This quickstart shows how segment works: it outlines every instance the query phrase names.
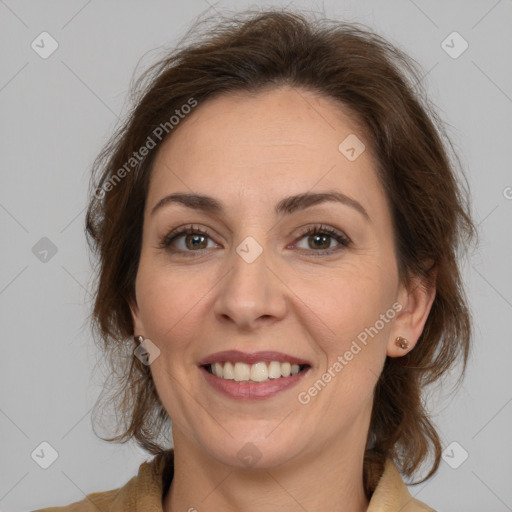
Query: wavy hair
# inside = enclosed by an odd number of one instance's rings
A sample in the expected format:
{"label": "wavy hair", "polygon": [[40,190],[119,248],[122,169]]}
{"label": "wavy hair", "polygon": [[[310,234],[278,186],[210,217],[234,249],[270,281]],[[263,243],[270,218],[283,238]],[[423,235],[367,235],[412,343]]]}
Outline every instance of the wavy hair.
{"label": "wavy hair", "polygon": [[[149,368],[133,356],[133,325],[129,304],[135,301],[135,281],[141,249],[144,206],[153,162],[162,140],[172,136],[169,117],[192,99],[200,103],[208,98],[236,91],[256,92],[283,85],[309,90],[333,99],[364,129],[376,161],[376,170],[391,209],[400,281],[410,286],[412,276],[421,276],[428,286],[436,286],[436,296],[416,348],[401,358],[387,358],[375,391],[363,471],[365,491],[371,497],[387,458],[392,458],[403,473],[410,477],[430,458],[430,470],[422,482],[437,472],[442,452],[440,439],[422,400],[422,388],[437,381],[456,363],[460,363],[460,384],[470,351],[471,318],[461,278],[459,256],[477,234],[471,216],[467,180],[444,127],[422,85],[422,71],[414,61],[391,43],[363,25],[323,19],[291,11],[265,10],[199,21],[181,43],[148,69],[132,85],[132,109],[94,162],[86,221],[86,240],[97,258],[92,323],[95,338],[108,364],[110,381],[102,389],[115,411],[118,435],[101,439],[123,443],[133,438],[141,448],[155,455],[170,449],[164,437],[171,422],[157,394]],[[153,141],[156,147],[141,155],[150,135],[159,127],[167,126],[165,137]],[[100,398],[95,406],[95,414],[102,404]],[[131,161],[136,151],[140,158]]]}

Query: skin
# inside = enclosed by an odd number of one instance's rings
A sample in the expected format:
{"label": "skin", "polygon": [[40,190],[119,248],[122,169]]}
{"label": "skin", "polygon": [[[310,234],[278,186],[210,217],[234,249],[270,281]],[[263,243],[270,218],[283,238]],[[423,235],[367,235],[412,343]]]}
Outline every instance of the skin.
{"label": "skin", "polygon": [[[175,476],[163,503],[164,510],[288,511],[305,510],[365,511],[369,505],[363,490],[363,457],[370,420],[374,388],[387,356],[400,357],[412,350],[422,331],[436,292],[423,290],[418,281],[408,290],[399,282],[389,206],[377,178],[369,142],[354,121],[328,97],[286,86],[254,94],[241,93],[222,95],[200,104],[162,145],[156,159],[147,196],[141,257],[136,282],[136,304],[131,304],[135,334],[149,338],[161,351],[150,367],[160,399],[172,420],[175,452]],[[206,383],[197,362],[209,354],[230,349],[245,351],[275,350],[307,359],[313,368],[297,385],[269,399],[242,401],[223,396]],[[374,324],[396,302],[401,309],[306,406],[296,396],[311,387],[364,330]],[[335,189],[351,197],[365,208],[371,220],[346,204],[327,202],[284,216],[275,215],[274,207],[284,196]],[[222,215],[207,214],[174,203],[149,214],[160,199],[173,192],[205,194],[217,198],[226,208]],[[174,241],[175,254],[159,246],[171,230],[191,224],[209,232],[205,239],[200,238],[201,255],[186,236]],[[352,241],[346,248],[330,236],[316,243],[299,229],[321,225],[340,230]],[[349,161],[337,147],[350,134],[355,134],[368,148],[354,161]],[[248,264],[235,250],[248,235],[263,248],[260,257]],[[236,455],[249,442],[254,444],[262,457],[250,468]],[[398,335],[410,341],[406,351],[393,343]],[[332,248],[332,254],[316,255],[323,248]]]}

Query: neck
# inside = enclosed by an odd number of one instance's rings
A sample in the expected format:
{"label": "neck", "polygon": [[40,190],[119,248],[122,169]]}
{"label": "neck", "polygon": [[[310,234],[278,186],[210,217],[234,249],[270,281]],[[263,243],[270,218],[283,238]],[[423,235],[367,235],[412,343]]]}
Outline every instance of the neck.
{"label": "neck", "polygon": [[174,477],[163,504],[163,512],[212,510],[262,512],[279,510],[283,512],[302,510],[310,512],[333,510],[340,512],[365,512],[369,504],[363,489],[363,468],[364,446],[359,446],[357,452],[348,442],[327,443],[312,455],[308,454],[271,469],[250,469],[236,468],[220,463],[190,443],[180,432],[174,434]]}

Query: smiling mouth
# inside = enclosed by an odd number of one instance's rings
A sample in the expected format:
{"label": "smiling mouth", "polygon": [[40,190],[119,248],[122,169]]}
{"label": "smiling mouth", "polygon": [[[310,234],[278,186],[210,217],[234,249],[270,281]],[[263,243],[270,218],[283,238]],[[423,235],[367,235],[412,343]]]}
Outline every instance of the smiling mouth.
{"label": "smiling mouth", "polygon": [[272,361],[270,362],[258,362],[254,364],[249,364],[241,362],[233,362],[228,361],[202,365],[207,372],[223,380],[230,380],[238,382],[243,382],[262,383],[285,378],[307,371],[311,367],[307,364],[298,365],[287,362]]}

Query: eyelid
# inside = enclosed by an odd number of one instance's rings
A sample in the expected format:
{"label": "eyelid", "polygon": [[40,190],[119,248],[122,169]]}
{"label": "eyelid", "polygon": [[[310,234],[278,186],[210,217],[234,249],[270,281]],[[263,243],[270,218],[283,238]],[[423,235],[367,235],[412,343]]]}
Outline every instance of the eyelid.
{"label": "eyelid", "polygon": [[[307,235],[311,236],[315,234],[320,234],[328,236],[334,239],[338,242],[338,248],[323,249],[319,250],[298,248],[299,251],[318,256],[335,253],[340,251],[340,246],[346,248],[352,244],[352,240],[342,231],[336,228],[327,225],[321,224],[308,225],[298,229],[300,230],[295,236],[295,240],[291,243],[294,245]],[[214,243],[218,245],[213,238],[207,229],[206,230],[196,225],[190,224],[175,228],[171,232],[164,236],[158,248],[179,254],[194,253],[201,255],[207,248],[194,251],[186,251],[178,249],[171,249],[170,244],[176,240],[189,234],[199,234],[205,236]]]}
{"label": "eyelid", "polygon": [[352,245],[352,240],[342,231],[336,228],[322,224],[317,224],[304,227],[298,234],[295,242],[292,242],[295,244],[307,235],[312,236],[316,234],[325,235],[335,239],[339,245],[333,248],[317,250],[311,249],[299,249],[299,251],[305,251],[309,254],[315,256],[320,256],[334,254],[343,250]]}
{"label": "eyelid", "polygon": [[299,228],[299,233],[295,236],[302,237],[313,232],[326,233],[338,236],[345,239],[346,241],[351,243],[350,238],[342,231],[338,229],[322,223],[317,224],[309,225]]}
{"label": "eyelid", "polygon": [[[177,239],[188,234],[200,234],[207,237],[211,240],[214,241],[210,233],[206,230],[196,225],[191,224],[189,225],[179,226],[164,236],[158,248],[165,249],[173,251],[169,247],[172,242]],[[183,251],[177,250],[173,252],[197,252],[202,251]]]}

